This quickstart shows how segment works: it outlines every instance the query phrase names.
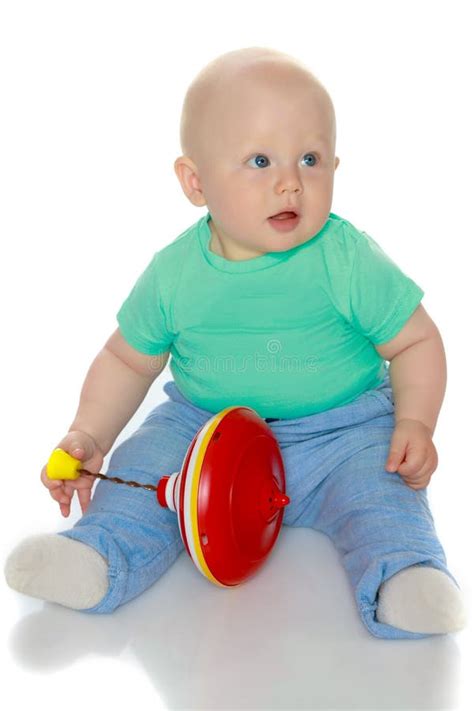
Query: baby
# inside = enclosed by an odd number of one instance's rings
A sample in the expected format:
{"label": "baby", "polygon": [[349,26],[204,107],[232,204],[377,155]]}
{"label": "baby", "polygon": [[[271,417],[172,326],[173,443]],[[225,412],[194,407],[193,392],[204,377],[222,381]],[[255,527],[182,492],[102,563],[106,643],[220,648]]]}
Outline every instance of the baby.
{"label": "baby", "polygon": [[[68,433],[57,445],[82,461],[84,469],[99,473],[105,456],[169,360],[173,379],[163,386],[169,399],[152,410],[138,430],[112,452],[108,474],[155,484],[161,476],[178,471],[194,434],[215,413],[233,404],[253,407],[270,425],[282,450],[290,505],[285,508],[284,524],[312,527],[333,539],[349,577],[361,619],[371,633],[382,638],[415,638],[460,630],[466,622],[461,593],[446,564],[427,501],[426,488],[438,462],[432,439],[446,384],[445,354],[438,329],[421,304],[424,291],[398,268],[371,237],[331,211],[334,174],[340,159],[335,156],[336,126],[334,108],[326,89],[299,60],[268,48],[253,47],[222,54],[196,76],[185,97],[181,123],[181,155],[173,168],[188,200],[209,211],[152,258],[117,314],[118,326],[90,366],[82,391],[78,411]],[[101,481],[90,499],[94,478],[83,474],[77,481],[49,481],[43,468],[40,478],[67,517],[75,490],[84,514],[71,530],[27,538],[8,556],[5,572],[9,586],[23,593],[91,613],[111,612],[156,582],[183,550],[175,512],[159,508],[150,493]]]}

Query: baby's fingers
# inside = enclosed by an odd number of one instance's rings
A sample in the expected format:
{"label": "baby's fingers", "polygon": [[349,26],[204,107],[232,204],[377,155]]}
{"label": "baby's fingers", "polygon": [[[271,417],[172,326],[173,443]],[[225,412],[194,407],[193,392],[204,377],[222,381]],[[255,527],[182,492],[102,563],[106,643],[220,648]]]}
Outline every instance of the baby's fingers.
{"label": "baby's fingers", "polygon": [[82,489],[77,489],[77,493],[82,513],[84,514],[86,511],[90,502],[91,496],[91,488],[86,488]]}
{"label": "baby's fingers", "polygon": [[67,503],[61,502],[59,504],[61,513],[64,517],[68,517],[70,513],[70,506],[71,504],[70,499]]}
{"label": "baby's fingers", "polygon": [[[69,515],[70,507],[70,503],[76,490],[78,497],[82,512],[85,513],[91,498],[91,490],[96,477],[91,476],[82,475],[76,480],[68,481],[70,480],[64,482],[64,488],[65,492],[68,497],[68,502],[67,513],[62,515]],[[63,512],[62,507],[61,510]]]}
{"label": "baby's fingers", "polygon": [[67,492],[65,489],[64,482],[58,481],[59,486],[49,489],[49,493],[52,498],[59,504],[62,515],[66,517],[69,515],[70,509],[70,505],[72,494]]}
{"label": "baby's fingers", "polygon": [[70,504],[72,496],[72,492],[66,490],[65,482],[62,480],[52,480],[47,477],[45,469],[44,468],[41,474],[41,479],[43,483],[47,488],[51,498],[59,504],[61,513],[66,518],[70,512]]}
{"label": "baby's fingers", "polygon": [[47,488],[50,495],[54,500],[58,502],[65,497],[64,481],[60,480],[51,480],[47,479],[47,480],[43,482]]}

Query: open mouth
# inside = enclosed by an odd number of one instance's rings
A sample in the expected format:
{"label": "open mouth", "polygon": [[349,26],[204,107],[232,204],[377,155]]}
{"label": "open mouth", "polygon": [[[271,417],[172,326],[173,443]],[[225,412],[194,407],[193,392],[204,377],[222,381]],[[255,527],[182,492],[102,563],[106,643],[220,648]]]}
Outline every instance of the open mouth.
{"label": "open mouth", "polygon": [[283,211],[268,218],[269,223],[277,230],[281,232],[284,231],[289,231],[295,228],[299,221],[301,217],[296,212],[292,211]]}
{"label": "open mouth", "polygon": [[286,211],[278,213],[270,218],[271,219],[285,220],[286,219],[293,219],[298,216],[296,212],[292,211]]}

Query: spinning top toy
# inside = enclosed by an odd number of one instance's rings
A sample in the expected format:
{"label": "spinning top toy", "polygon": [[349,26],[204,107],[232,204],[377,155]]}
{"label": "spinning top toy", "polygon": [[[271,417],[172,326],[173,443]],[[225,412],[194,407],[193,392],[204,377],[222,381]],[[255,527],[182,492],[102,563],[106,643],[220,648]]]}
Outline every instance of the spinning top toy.
{"label": "spinning top toy", "polygon": [[47,476],[52,479],[76,479],[83,473],[114,482],[155,491],[160,505],[176,512],[181,536],[186,549],[199,571],[213,583],[223,587],[236,586],[255,573],[269,555],[280,532],[285,506],[291,501],[285,494],[285,478],[283,462],[278,443],[270,427],[255,411],[248,407],[235,406],[224,409],[209,419],[196,434],[189,446],[180,472],[161,477],[157,486],[128,481],[81,469],[81,462],[59,448],[54,450],[47,464]]}

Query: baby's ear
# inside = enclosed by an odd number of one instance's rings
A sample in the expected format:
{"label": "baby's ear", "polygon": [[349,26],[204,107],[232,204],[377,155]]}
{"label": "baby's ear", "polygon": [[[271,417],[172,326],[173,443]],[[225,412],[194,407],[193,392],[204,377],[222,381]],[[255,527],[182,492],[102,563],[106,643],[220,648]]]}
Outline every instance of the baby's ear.
{"label": "baby's ear", "polygon": [[183,191],[190,201],[190,202],[196,206],[202,206],[206,205],[206,200],[202,191],[200,180],[195,163],[191,159],[186,156],[180,156],[175,160],[174,169],[180,183]]}

